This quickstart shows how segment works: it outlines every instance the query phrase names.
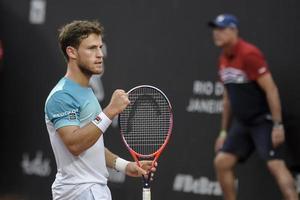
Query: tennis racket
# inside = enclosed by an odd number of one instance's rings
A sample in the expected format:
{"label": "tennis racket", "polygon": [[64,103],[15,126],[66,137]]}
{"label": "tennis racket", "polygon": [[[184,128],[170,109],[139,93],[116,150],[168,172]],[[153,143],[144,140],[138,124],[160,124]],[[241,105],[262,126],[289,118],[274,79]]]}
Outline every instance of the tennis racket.
{"label": "tennis racket", "polygon": [[[124,111],[118,115],[121,136],[127,148],[139,167],[140,165],[139,160],[144,159],[148,160],[153,159],[152,166],[153,167],[169,140],[173,125],[173,117],[171,105],[166,95],[162,91],[155,87],[148,85],[143,85],[132,88],[128,93],[128,96],[130,103]],[[151,192],[150,187],[151,173],[150,171],[147,177],[143,176],[143,200],[151,200]]]}

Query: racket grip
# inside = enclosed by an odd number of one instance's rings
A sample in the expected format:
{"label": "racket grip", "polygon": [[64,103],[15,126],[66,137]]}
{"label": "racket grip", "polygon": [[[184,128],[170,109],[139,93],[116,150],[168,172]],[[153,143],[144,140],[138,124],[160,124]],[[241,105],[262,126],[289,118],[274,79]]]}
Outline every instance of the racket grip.
{"label": "racket grip", "polygon": [[143,200],[151,200],[151,193],[150,188],[143,188]]}

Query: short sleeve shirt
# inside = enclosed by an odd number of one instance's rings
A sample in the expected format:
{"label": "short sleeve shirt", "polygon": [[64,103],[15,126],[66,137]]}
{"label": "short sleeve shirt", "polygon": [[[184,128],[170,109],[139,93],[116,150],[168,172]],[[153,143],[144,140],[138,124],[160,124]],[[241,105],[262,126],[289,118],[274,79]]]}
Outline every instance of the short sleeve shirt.
{"label": "short sleeve shirt", "polygon": [[86,189],[95,183],[106,185],[107,183],[108,172],[106,166],[105,159],[103,135],[99,138],[95,144],[78,156],[71,154],[62,141],[57,131],[60,128],[67,126],[77,126],[82,127],[93,120],[101,111],[101,108],[96,97],[90,87],[83,87],[71,80],[66,78],[62,78],[50,93],[45,104],[45,118],[52,148],[55,156],[57,167],[57,175],[52,187],[53,199],[75,199]]}
{"label": "short sleeve shirt", "polygon": [[235,117],[241,120],[251,120],[258,116],[269,112],[269,110],[265,95],[265,94],[259,86],[257,82],[257,79],[265,74],[269,73],[268,65],[263,55],[259,49],[255,46],[247,42],[240,38],[236,45],[233,47],[232,52],[226,54],[222,52],[219,59],[219,75],[221,80],[224,84],[228,92],[232,110]]}

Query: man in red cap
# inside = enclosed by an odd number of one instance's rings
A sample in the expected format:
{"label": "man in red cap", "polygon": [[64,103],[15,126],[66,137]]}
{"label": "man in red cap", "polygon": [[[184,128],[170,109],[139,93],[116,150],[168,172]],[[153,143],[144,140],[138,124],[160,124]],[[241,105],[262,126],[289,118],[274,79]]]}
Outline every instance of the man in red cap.
{"label": "man in red cap", "polygon": [[261,158],[266,162],[267,167],[276,180],[283,195],[285,200],[298,200],[295,184],[292,176],[279,152],[281,144],[285,141],[284,127],[282,121],[281,108],[279,94],[265,59],[261,51],[253,45],[240,38],[238,32],[239,23],[236,17],[230,14],[223,14],[218,16],[207,24],[213,29],[213,39],[216,46],[221,48],[222,52],[219,59],[219,76],[225,87],[223,98],[223,108],[221,128],[220,134],[216,141],[215,148],[217,154],[214,161],[215,168],[219,182],[223,191],[225,200],[236,200],[236,194],[234,168],[238,162],[244,162],[255,149]]}

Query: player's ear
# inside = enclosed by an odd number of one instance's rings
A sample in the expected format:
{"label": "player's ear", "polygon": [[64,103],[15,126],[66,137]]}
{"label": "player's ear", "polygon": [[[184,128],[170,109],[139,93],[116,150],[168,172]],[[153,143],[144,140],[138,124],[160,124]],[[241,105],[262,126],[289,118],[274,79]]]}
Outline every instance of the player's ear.
{"label": "player's ear", "polygon": [[77,52],[76,48],[72,47],[73,46],[69,46],[66,48],[66,52],[70,60],[71,59],[76,59],[77,57]]}

